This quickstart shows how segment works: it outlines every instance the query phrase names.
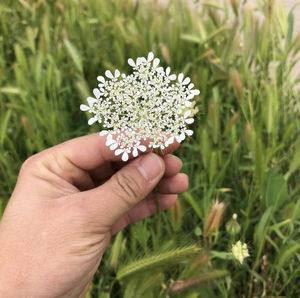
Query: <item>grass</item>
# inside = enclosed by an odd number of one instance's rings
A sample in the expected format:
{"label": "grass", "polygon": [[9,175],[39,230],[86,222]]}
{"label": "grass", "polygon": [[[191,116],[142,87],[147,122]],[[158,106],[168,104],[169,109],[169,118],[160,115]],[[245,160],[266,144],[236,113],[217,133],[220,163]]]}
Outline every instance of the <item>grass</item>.
{"label": "grass", "polygon": [[[20,166],[28,156],[70,138],[90,133],[94,129],[87,126],[85,115],[79,111],[79,106],[91,92],[96,83],[96,77],[107,69],[128,71],[127,58],[141,56],[152,50],[160,57],[163,65],[171,65],[175,72],[189,74],[201,92],[197,105],[199,109],[198,118],[194,126],[195,136],[183,144],[177,153],[183,159],[185,172],[190,176],[190,188],[172,210],[163,214],[161,236],[156,234],[156,216],[133,225],[115,237],[91,286],[87,297],[165,297],[169,295],[179,297],[247,297],[278,296],[299,297],[300,266],[300,115],[299,76],[294,72],[300,49],[300,35],[293,31],[294,12],[285,13],[282,5],[275,6],[272,0],[260,1],[255,9],[247,5],[246,1],[206,1],[201,5],[201,11],[190,10],[184,1],[172,1],[165,7],[154,1],[63,0],[54,2],[21,0],[17,3],[5,0],[0,3],[0,216],[13,190]],[[247,243],[251,256],[241,265],[232,259],[230,252],[231,245],[239,240]],[[231,235],[225,227],[236,212],[240,232]],[[216,198],[225,208],[214,209]],[[174,259],[171,254],[187,251]]]}

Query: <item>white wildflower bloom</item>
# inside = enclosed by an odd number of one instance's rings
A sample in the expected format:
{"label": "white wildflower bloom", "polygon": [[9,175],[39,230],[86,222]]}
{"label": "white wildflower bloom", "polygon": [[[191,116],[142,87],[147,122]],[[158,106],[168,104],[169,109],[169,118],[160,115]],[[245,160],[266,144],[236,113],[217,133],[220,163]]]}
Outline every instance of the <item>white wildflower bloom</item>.
{"label": "white wildflower bloom", "polygon": [[87,124],[91,125],[96,122],[101,123],[104,129],[100,132],[100,136],[106,136],[106,146],[115,151],[115,155],[122,155],[122,161],[128,161],[130,153],[134,158],[141,152],[146,151],[146,147],[142,143],[149,139],[148,147],[164,149],[175,141],[182,142],[188,136],[192,135],[193,131],[188,129],[188,125],[194,122],[193,117],[195,113],[194,104],[191,100],[201,92],[197,89],[193,89],[194,85],[191,81],[189,77],[184,78],[184,74],[180,73],[176,79],[176,75],[171,73],[170,67],[165,68],[159,67],[160,59],[154,58],[154,54],[150,52],[147,57],[138,57],[135,61],[129,57],[128,63],[133,69],[133,73],[129,75],[124,74],[117,70],[113,73],[107,69],[104,76],[98,76],[97,79],[99,81],[98,88],[93,90],[94,97],[88,97],[87,100],[88,105],[80,105],[81,111],[87,111],[93,115],[89,120]]}
{"label": "white wildflower bloom", "polygon": [[242,264],[245,258],[246,258],[250,256],[248,251],[247,244],[240,241],[237,242],[237,243],[232,246],[232,253],[235,259],[236,259]]}

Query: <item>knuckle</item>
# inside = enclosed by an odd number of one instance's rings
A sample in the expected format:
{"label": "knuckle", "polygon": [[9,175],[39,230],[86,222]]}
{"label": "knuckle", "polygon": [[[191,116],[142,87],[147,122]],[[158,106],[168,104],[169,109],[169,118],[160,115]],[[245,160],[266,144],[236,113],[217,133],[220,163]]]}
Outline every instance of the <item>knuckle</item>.
{"label": "knuckle", "polygon": [[116,191],[117,195],[121,197],[121,199],[128,203],[128,205],[131,205],[135,203],[137,199],[141,197],[142,195],[142,188],[135,177],[131,175],[126,174],[121,171],[116,173],[115,178]]}
{"label": "knuckle", "polygon": [[43,151],[39,153],[37,153],[27,158],[23,163],[20,169],[20,173],[30,173],[38,171],[44,164],[44,155]]}
{"label": "knuckle", "polygon": [[23,163],[21,167],[21,172],[23,172],[27,170],[32,167],[35,163],[36,157],[35,155],[28,157]]}

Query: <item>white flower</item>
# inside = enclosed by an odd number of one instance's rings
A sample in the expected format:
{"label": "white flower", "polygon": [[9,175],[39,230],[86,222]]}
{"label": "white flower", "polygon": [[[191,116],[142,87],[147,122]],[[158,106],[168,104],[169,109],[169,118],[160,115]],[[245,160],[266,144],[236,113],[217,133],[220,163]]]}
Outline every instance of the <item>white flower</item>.
{"label": "white flower", "polygon": [[246,258],[250,256],[248,251],[247,244],[240,241],[237,242],[237,243],[232,246],[232,253],[235,259],[236,259],[242,264],[245,258]]}
{"label": "white flower", "polygon": [[105,71],[105,76],[97,76],[99,83],[97,88],[93,90],[94,97],[87,97],[88,105],[80,105],[81,111],[87,111],[93,115],[88,122],[90,125],[96,122],[102,123],[104,129],[100,133],[101,136],[106,136],[106,144],[111,150],[115,151],[115,155],[122,155],[122,161],[128,161],[130,153],[134,157],[138,156],[139,152],[146,152],[146,139],[151,141],[147,143],[149,148],[159,148],[163,150],[175,141],[182,142],[188,136],[192,135],[193,131],[188,129],[188,125],[194,122],[193,117],[196,111],[193,107],[195,102],[190,101],[201,92],[197,89],[193,89],[194,85],[191,81],[189,77],[184,78],[183,72],[179,74],[176,82],[176,75],[171,73],[170,67],[165,68],[159,67],[160,59],[154,58],[154,54],[150,52],[147,57],[138,57],[135,61],[129,57],[128,63],[133,69],[133,73],[129,75],[121,74],[119,70],[115,70],[114,74],[109,70]]}

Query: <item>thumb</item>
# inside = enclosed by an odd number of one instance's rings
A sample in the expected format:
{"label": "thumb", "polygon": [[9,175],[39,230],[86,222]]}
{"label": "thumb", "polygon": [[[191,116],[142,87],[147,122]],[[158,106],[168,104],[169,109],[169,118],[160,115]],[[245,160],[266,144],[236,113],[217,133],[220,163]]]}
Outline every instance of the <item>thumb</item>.
{"label": "thumb", "polygon": [[136,159],[115,173],[107,182],[100,186],[84,193],[93,201],[89,204],[94,209],[104,222],[105,225],[111,226],[127,212],[134,207],[137,203],[145,198],[153,189],[160,180],[164,174],[165,166],[162,158],[153,153],[149,153]]}

